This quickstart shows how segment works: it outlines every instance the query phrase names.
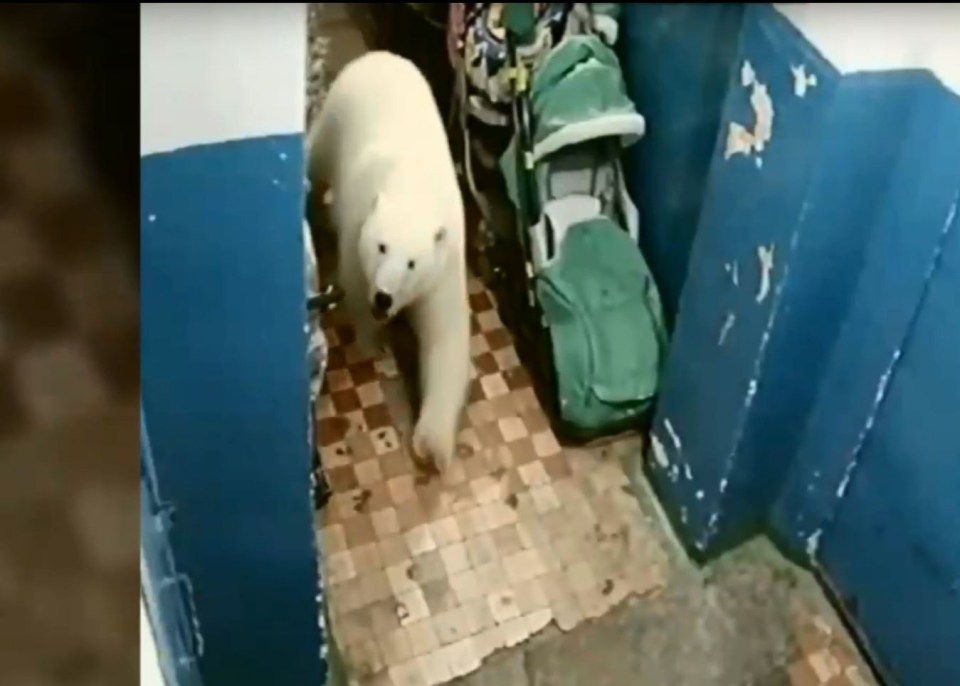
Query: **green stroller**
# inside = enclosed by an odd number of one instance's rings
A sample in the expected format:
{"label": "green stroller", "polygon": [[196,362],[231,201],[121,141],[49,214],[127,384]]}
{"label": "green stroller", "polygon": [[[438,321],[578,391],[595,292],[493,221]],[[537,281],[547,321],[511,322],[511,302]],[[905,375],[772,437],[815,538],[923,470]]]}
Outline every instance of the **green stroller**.
{"label": "green stroller", "polygon": [[510,4],[505,20],[513,89],[513,137],[499,164],[517,218],[515,235],[491,245],[492,256],[505,274],[493,284],[504,321],[515,334],[518,351],[531,372],[541,400],[548,408],[556,432],[563,440],[582,441],[640,426],[648,417],[656,392],[667,340],[658,291],[638,246],[639,214],[628,193],[620,161],[622,150],[642,137],[646,123],[628,98],[616,54],[595,35],[574,35],[560,41],[531,74],[516,58],[516,47],[530,23],[529,5]]}

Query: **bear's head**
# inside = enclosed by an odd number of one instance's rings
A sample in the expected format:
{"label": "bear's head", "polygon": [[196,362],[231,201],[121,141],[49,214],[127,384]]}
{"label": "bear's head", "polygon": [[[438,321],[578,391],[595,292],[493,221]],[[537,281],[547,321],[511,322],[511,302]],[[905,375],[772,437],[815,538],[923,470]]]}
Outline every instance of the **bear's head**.
{"label": "bear's head", "polygon": [[452,258],[454,250],[448,228],[443,225],[443,218],[434,210],[437,204],[411,194],[381,193],[377,198],[361,230],[359,249],[361,265],[368,285],[368,295],[371,311],[376,318],[383,321],[391,319],[400,311],[436,287]]}

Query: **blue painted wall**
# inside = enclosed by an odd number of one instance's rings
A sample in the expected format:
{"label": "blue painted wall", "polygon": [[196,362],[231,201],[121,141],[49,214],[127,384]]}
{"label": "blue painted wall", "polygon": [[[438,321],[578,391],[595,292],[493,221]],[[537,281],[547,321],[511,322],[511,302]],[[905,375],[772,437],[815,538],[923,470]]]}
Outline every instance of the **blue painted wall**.
{"label": "blue painted wall", "polygon": [[191,583],[202,647],[199,666],[205,685],[298,686],[325,682],[317,604],[318,584],[309,483],[305,317],[302,265],[302,135],[295,134],[192,147],[141,158],[141,278],[143,411],[149,428],[157,481],[172,510],[171,545],[178,567]]}
{"label": "blue painted wall", "polygon": [[[761,531],[774,536],[788,552],[816,565],[845,601],[890,682],[921,686],[960,682],[960,665],[951,654],[960,641],[960,424],[954,420],[960,392],[960,311],[955,308],[960,247],[955,230],[960,174],[960,99],[924,70],[842,75],[782,16],[767,4],[745,8],[741,20],[732,57],[698,71],[726,70],[720,115],[707,153],[666,143],[703,82],[683,92],[668,79],[673,74],[699,73],[688,61],[709,57],[693,48],[678,55],[659,48],[683,44],[695,6],[633,6],[625,18],[625,70],[650,127],[648,137],[636,148],[633,189],[645,207],[645,252],[665,291],[679,292],[678,312],[647,462],[651,479],[681,536],[696,556],[710,557]],[[731,123],[754,129],[756,89],[741,79],[746,61],[770,97],[774,113],[770,143],[748,154],[726,154]],[[671,198],[669,184],[684,195],[681,167],[702,170],[702,200],[681,203]],[[762,297],[760,247],[773,252],[769,291]],[[794,70],[801,65],[817,82],[798,95]],[[719,24],[709,7],[702,20]]]}
{"label": "blue painted wall", "polygon": [[640,144],[628,148],[625,161],[635,200],[641,212],[643,249],[659,287],[668,321],[673,322],[679,297],[686,276],[688,258],[697,227],[707,177],[729,79],[729,68],[736,55],[744,4],[708,4],[624,3],[619,46],[629,93],[647,120],[647,132]]}

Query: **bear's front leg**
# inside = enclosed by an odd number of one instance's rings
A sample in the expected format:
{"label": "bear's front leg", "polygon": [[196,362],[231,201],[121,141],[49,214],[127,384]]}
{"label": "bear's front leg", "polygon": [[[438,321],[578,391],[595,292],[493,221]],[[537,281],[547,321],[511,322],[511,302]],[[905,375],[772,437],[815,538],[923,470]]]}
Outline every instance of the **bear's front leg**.
{"label": "bear's front leg", "polygon": [[469,312],[465,297],[462,304],[458,298],[443,297],[434,299],[415,311],[415,324],[419,341],[420,376],[422,398],[419,416],[414,430],[412,447],[419,458],[432,459],[441,472],[449,465],[455,454],[457,432],[470,381],[469,333]]}
{"label": "bear's front leg", "polygon": [[340,285],[344,292],[343,306],[353,326],[359,351],[364,358],[376,358],[381,350],[378,342],[379,326],[373,316],[367,296],[367,285],[360,267],[357,253],[346,245],[341,244],[339,254],[338,276]]}

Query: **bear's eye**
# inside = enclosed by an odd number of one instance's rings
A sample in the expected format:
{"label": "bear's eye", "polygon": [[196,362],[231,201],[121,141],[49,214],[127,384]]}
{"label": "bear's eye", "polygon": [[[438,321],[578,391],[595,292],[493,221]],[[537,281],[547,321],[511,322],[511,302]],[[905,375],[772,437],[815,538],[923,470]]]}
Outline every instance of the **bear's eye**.
{"label": "bear's eye", "polygon": [[379,243],[378,247],[380,254],[386,254],[387,250],[387,247],[385,243]]}
{"label": "bear's eye", "polygon": [[415,262],[414,260],[410,260],[407,264],[409,270],[413,270],[415,267]]}

